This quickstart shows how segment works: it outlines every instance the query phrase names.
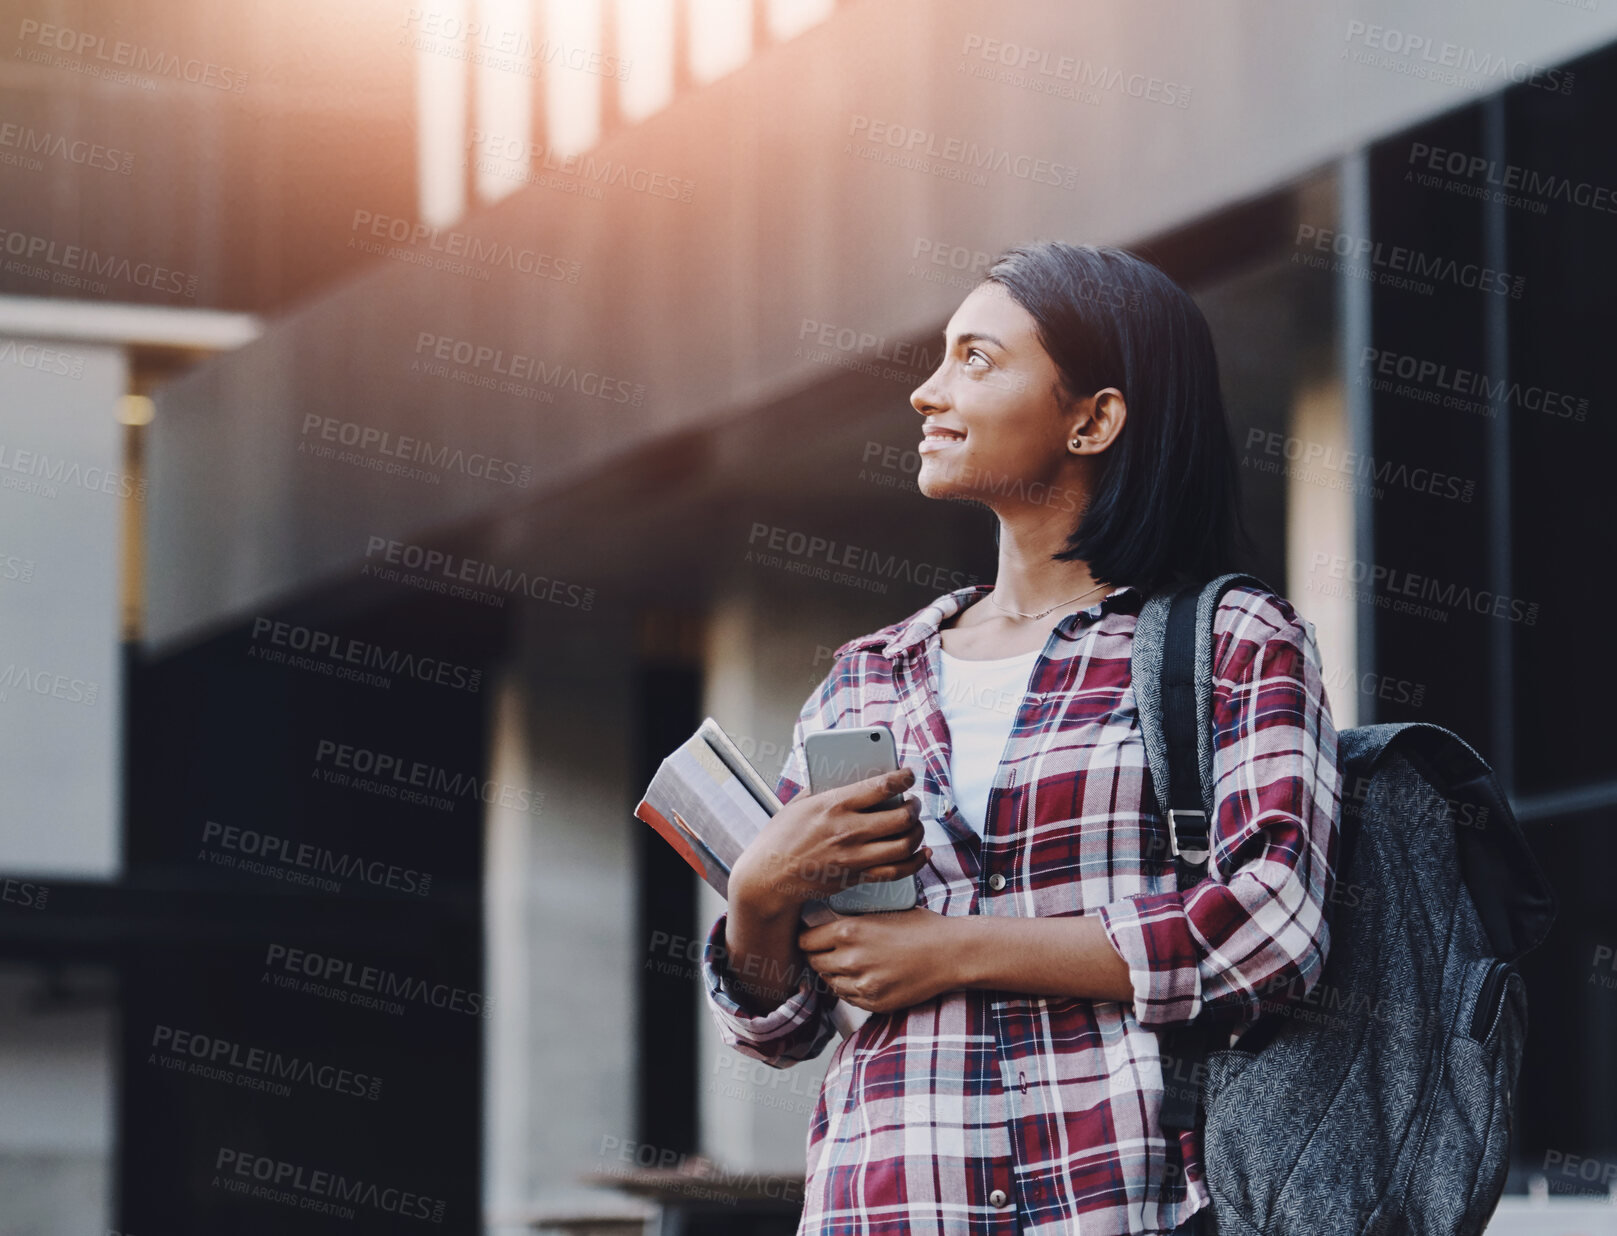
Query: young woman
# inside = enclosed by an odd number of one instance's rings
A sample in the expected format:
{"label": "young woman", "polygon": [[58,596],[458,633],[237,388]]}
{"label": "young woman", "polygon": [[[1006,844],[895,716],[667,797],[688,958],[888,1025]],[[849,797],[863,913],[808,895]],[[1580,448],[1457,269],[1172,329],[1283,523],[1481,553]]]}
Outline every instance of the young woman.
{"label": "young woman", "polygon": [[[1258,1016],[1261,993],[1306,994],[1322,972],[1340,803],[1335,740],[1312,629],[1283,598],[1247,587],[1231,590],[1215,615],[1213,856],[1206,881],[1180,895],[1150,782],[1130,679],[1130,644],[1141,601],[1155,590],[1224,572],[1236,523],[1235,469],[1209,330],[1191,298],[1156,268],[1125,251],[1043,243],[1009,250],[949,320],[941,364],[910,398],[923,420],[919,488],[926,497],[981,502],[999,518],[997,580],[950,593],[895,624],[842,645],[829,676],[803,707],[778,793],[786,805],[735,865],[728,914],[712,927],[705,964],[711,1006],[727,1044],[779,1068],[816,1055],[834,1035],[827,1015],[838,999],[875,1013],[832,1057],[809,1129],[803,1233],[902,1236],[919,1233],[1154,1233],[1203,1231],[1208,1200],[1197,1133],[1163,1134],[1161,1030],[1200,1016],[1238,1026]],[[879,723],[893,729],[904,770],[844,791],[804,794],[804,733]],[[804,901],[830,892],[838,865],[873,880],[918,874],[922,903],[910,911],[845,918],[804,932],[797,921]],[[895,791],[915,787],[902,808],[860,813]]]}

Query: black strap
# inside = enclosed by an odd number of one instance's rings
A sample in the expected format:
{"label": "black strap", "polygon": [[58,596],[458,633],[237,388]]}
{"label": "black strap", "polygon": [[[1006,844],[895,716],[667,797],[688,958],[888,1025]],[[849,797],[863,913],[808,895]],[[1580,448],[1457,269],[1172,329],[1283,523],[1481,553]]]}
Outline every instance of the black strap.
{"label": "black strap", "polygon": [[[1198,743],[1197,691],[1195,673],[1198,604],[1201,590],[1193,585],[1180,590],[1172,599],[1164,633],[1160,691],[1161,724],[1168,755],[1169,836],[1179,892],[1187,892],[1207,875],[1210,853],[1210,822],[1205,812]],[[1164,1131],[1194,1129],[1211,1035],[1208,1029],[1192,1023],[1168,1028],[1161,1035],[1164,1094],[1159,1120]]]}
{"label": "black strap", "polygon": [[1199,761],[1196,668],[1195,662],[1199,589],[1190,586],[1177,593],[1171,604],[1164,634],[1160,695],[1160,714],[1169,767],[1170,843],[1173,850],[1179,891],[1187,891],[1206,875],[1209,847],[1209,823],[1205,814]]}

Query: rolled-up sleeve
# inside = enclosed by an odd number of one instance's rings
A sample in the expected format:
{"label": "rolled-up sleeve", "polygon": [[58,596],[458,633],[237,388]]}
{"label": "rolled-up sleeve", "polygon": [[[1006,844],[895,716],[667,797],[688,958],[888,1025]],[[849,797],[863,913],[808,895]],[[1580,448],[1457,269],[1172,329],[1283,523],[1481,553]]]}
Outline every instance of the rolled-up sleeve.
{"label": "rolled-up sleeve", "polygon": [[724,988],[725,981],[746,983],[745,975],[726,979],[723,964],[727,915],[721,915],[709,933],[702,963],[708,1001],[724,1043],[741,1053],[776,1068],[784,1068],[817,1055],[834,1032],[827,1013],[836,996],[812,980],[812,970],[801,980],[797,991],[776,1007],[761,1014],[748,1013]]}
{"label": "rolled-up sleeve", "polygon": [[1143,1026],[1165,1026],[1202,1017],[1211,1022],[1249,1022],[1274,1003],[1300,999],[1318,982],[1330,943],[1326,907],[1331,892],[1341,810],[1337,744],[1312,627],[1274,597],[1254,605],[1249,597],[1219,614],[1227,620],[1214,683],[1214,818],[1209,876],[1187,893],[1172,891],[1120,899],[1097,910],[1109,940],[1129,967],[1135,1016]]}
{"label": "rolled-up sleeve", "polygon": [[[758,1015],[746,1011],[725,988],[725,984],[746,984],[747,974],[733,974],[726,966],[727,949],[725,933],[727,914],[721,915],[709,932],[702,963],[704,990],[723,1042],[742,1054],[779,1069],[816,1056],[835,1033],[829,1015],[838,998],[806,968],[797,991],[773,1009]],[[775,790],[783,804],[791,801],[806,785],[806,765],[803,748],[804,721],[801,716],[794,727],[792,746]]]}

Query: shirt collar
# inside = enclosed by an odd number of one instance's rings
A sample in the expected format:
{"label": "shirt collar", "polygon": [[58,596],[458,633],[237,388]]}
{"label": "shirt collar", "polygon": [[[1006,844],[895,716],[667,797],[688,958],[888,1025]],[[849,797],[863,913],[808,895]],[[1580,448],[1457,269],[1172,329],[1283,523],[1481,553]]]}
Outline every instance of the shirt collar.
{"label": "shirt collar", "polygon": [[[898,628],[880,649],[882,655],[890,659],[911,655],[937,636],[944,622],[994,590],[991,584],[976,584],[947,593],[920,610]],[[1053,629],[1065,639],[1076,639],[1084,626],[1101,615],[1136,603],[1144,596],[1134,585],[1120,585],[1086,608],[1064,616]],[[865,646],[874,646],[881,641],[879,634]]]}

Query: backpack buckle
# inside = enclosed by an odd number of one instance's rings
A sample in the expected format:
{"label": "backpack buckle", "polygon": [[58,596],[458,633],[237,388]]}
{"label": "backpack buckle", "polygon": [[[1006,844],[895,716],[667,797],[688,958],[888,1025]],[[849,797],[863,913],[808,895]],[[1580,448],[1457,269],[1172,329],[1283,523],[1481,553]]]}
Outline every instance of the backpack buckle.
{"label": "backpack buckle", "polygon": [[[1205,811],[1195,810],[1170,809],[1168,813],[1168,829],[1172,856],[1194,866],[1206,863],[1211,855]],[[1178,817],[1195,817],[1199,822],[1182,846],[1178,832]]]}

